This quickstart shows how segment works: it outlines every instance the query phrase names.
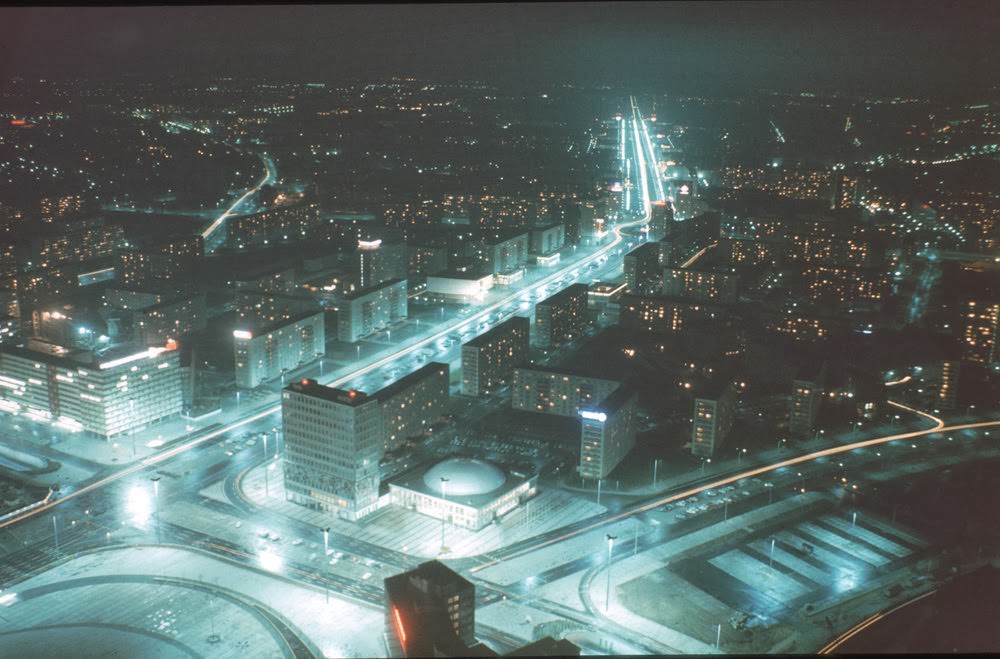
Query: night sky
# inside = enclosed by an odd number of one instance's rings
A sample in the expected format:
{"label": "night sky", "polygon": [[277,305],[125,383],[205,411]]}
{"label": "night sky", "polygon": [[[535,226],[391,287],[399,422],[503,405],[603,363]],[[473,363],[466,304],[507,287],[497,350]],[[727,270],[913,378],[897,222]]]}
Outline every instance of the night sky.
{"label": "night sky", "polygon": [[1000,2],[924,2],[628,3],[324,5],[284,6],[29,8],[0,8],[0,79],[18,75],[133,75],[153,77],[191,72],[329,82],[385,75],[479,79],[497,83],[650,84],[673,91],[743,91],[756,88],[920,93],[981,91],[1000,82]]}

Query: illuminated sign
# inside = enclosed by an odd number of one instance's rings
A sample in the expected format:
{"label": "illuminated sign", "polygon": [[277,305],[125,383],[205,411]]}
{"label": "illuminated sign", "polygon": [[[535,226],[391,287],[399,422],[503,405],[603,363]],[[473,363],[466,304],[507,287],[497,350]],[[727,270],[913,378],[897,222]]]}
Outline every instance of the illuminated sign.
{"label": "illuminated sign", "polygon": [[399,611],[397,607],[393,606],[392,609],[396,629],[404,654],[406,651],[406,635]]}
{"label": "illuminated sign", "polygon": [[234,330],[233,333],[234,338],[239,339],[249,340],[253,338],[253,334],[249,331],[243,330]]}
{"label": "illuminated sign", "polygon": [[361,240],[358,241],[358,248],[368,250],[373,249],[377,249],[381,245],[382,241],[380,238],[379,239],[369,241]]}
{"label": "illuminated sign", "polygon": [[687,184],[683,184],[679,189],[679,193],[682,194],[686,195],[690,193],[690,188]]}
{"label": "illuminated sign", "polygon": [[604,423],[607,417],[605,413],[601,412],[593,412],[584,410],[579,413],[584,419],[595,420],[599,422]]}
{"label": "illuminated sign", "polygon": [[165,351],[165,348],[149,348],[148,350],[143,352],[113,360],[109,362],[102,363],[98,366],[101,370],[105,370],[129,363],[140,359],[149,358],[153,358]]}

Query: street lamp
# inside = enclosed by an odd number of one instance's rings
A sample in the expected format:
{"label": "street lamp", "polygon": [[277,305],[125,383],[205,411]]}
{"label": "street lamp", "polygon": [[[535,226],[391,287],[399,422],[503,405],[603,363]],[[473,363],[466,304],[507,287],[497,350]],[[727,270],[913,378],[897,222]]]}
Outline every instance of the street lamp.
{"label": "street lamp", "polygon": [[447,514],[448,507],[446,490],[449,479],[445,477],[440,477],[442,498],[444,506],[443,504],[441,519],[441,553],[446,552],[445,537],[445,521]]}
{"label": "street lamp", "polygon": [[356,346],[356,359],[360,361],[360,358],[361,346],[359,342]]}
{"label": "street lamp", "polygon": [[611,559],[614,540],[618,538],[609,534],[606,534],[607,544],[608,542],[607,567],[607,576],[606,599],[606,605],[605,609],[607,613],[609,609],[610,593],[611,571]]}
{"label": "street lamp", "polygon": [[160,544],[160,534],[159,511],[159,505],[158,496],[160,476],[156,476],[149,479],[153,482],[156,524],[157,544]]}
{"label": "street lamp", "polygon": [[738,449],[737,448],[738,465],[741,464],[742,455],[747,453],[747,449],[746,448]]}
{"label": "street lamp", "polygon": [[656,484],[658,467],[659,459],[654,459],[653,466],[653,478],[652,485],[655,486]]}
{"label": "street lamp", "polygon": [[135,402],[133,398],[129,398],[129,425],[131,438],[132,456],[134,458],[136,454],[135,439],[135,425],[134,406]]}
{"label": "street lamp", "polygon": [[[328,562],[326,558],[329,554],[329,534],[330,528],[326,527],[321,529],[323,534],[324,546],[324,559],[323,557],[324,564],[328,566]],[[329,602],[329,584],[325,574],[324,573],[324,578],[325,600],[328,605]],[[329,570],[327,566],[323,571]]]}
{"label": "street lamp", "polygon": [[775,545],[776,540],[772,536],[771,541],[769,555],[769,568],[773,568],[773,556]]}

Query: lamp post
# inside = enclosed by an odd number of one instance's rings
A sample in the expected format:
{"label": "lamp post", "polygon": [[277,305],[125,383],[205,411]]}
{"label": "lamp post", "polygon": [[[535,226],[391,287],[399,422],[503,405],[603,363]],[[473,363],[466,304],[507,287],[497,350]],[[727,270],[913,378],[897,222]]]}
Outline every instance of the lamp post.
{"label": "lamp post", "polygon": [[601,492],[602,480],[603,479],[599,478],[597,484],[597,502],[596,500],[597,505],[600,505]]}
{"label": "lamp post", "polygon": [[54,538],[55,550],[57,554],[59,551],[59,541],[57,520],[57,516],[53,513],[52,519],[54,534]]}
{"label": "lamp post", "polygon": [[360,360],[361,347],[360,342],[356,345],[356,360]]}
{"label": "lamp post", "polygon": [[773,567],[773,556],[775,545],[776,540],[772,536],[771,541],[769,555],[769,568]]}
{"label": "lamp post", "polygon": [[447,483],[451,480],[445,477],[440,477],[442,498],[444,503],[441,518],[441,553],[446,552],[445,537],[445,521],[447,514],[448,505],[447,504],[447,493],[446,495]]}
{"label": "lamp post", "polygon": [[156,527],[157,545],[160,541],[159,506],[158,496],[160,476],[155,476],[150,479],[153,484],[154,493],[155,517]]}
{"label": "lamp post", "polygon": [[135,427],[134,404],[135,402],[133,398],[129,398],[129,423],[131,440],[132,456],[134,458],[136,454],[135,439]]}
{"label": "lamp post", "polygon": [[265,497],[269,497],[269,492],[268,461],[268,451],[267,446],[268,434],[265,432],[260,434],[263,440],[264,460],[265,490]]}
{"label": "lamp post", "polygon": [[[321,529],[323,534],[324,548],[324,564],[328,566],[328,563],[326,559],[329,553],[329,534],[330,528],[326,527]],[[328,605],[329,602],[329,585],[325,573],[324,575],[325,600]],[[324,571],[329,568],[325,568]]]}
{"label": "lamp post", "polygon": [[607,575],[606,598],[606,608],[605,606],[606,613],[609,609],[611,573],[611,562],[613,543],[617,536],[613,536],[609,534],[606,534],[607,544],[608,544],[607,565]]}
{"label": "lamp post", "polygon": [[742,455],[747,453],[747,449],[745,448],[740,448],[742,449],[737,449],[738,465],[741,464]]}
{"label": "lamp post", "polygon": [[717,623],[717,630],[716,649],[719,649],[720,645],[721,637],[721,630],[722,626],[720,622],[718,625]]}
{"label": "lamp post", "polygon": [[655,486],[656,484],[659,459],[654,459],[653,468],[653,478],[652,485]]}

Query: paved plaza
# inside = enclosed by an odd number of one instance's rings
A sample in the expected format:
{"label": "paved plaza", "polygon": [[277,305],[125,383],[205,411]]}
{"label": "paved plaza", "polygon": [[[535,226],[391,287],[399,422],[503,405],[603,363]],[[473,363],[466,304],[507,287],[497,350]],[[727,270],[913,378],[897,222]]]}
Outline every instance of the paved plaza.
{"label": "paved plaza", "polygon": [[[110,548],[82,555],[16,585],[16,596],[0,608],[0,642],[5,656],[31,657],[72,656],[104,656],[102,648],[119,656],[166,657],[295,657],[306,651],[326,656],[386,656],[381,639],[382,611],[331,597],[327,602],[321,590],[297,586],[288,580],[193,551],[171,547]],[[88,648],[89,655],[81,654],[81,648]]]}

